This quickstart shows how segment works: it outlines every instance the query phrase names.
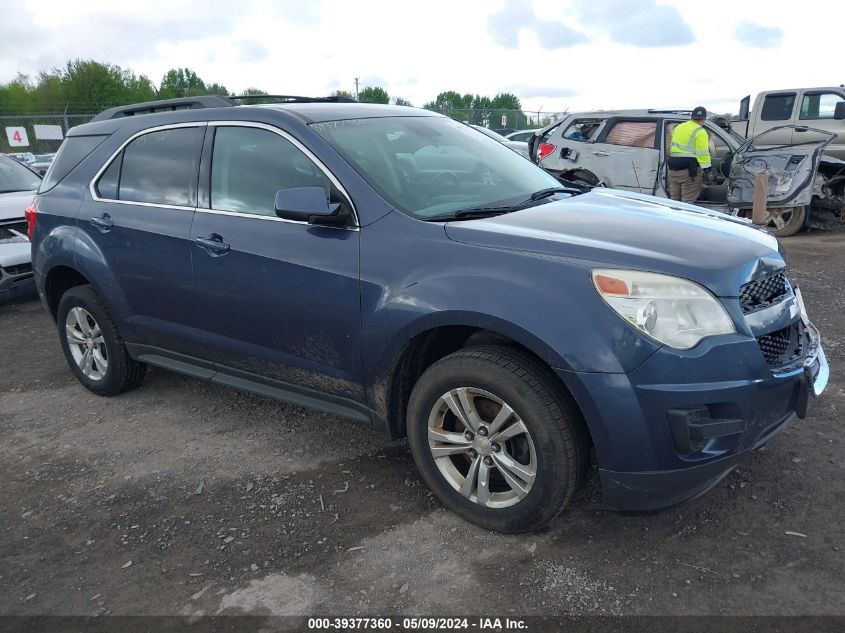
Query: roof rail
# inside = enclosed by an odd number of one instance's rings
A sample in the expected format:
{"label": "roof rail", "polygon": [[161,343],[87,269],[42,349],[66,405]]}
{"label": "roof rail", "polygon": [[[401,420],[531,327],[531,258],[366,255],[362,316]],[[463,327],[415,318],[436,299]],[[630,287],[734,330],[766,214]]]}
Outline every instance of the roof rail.
{"label": "roof rail", "polygon": [[229,98],[218,95],[205,95],[199,96],[169,99],[146,102],[110,108],[101,112],[92,118],[92,122],[165,111],[171,111],[181,109],[196,109],[220,107],[232,107],[238,105]]}
{"label": "roof rail", "polygon": [[312,97],[289,95],[263,95],[258,94],[254,95],[238,95],[240,96],[230,95],[228,98],[232,100],[243,101],[251,101],[269,99],[276,99],[283,103],[309,103],[320,102],[343,103],[357,103],[355,99],[343,96]]}
{"label": "roof rail", "polygon": [[650,113],[654,113],[658,114],[662,113],[667,114],[686,114],[688,115],[692,113],[692,110],[688,109],[673,109],[649,109],[648,112]]}

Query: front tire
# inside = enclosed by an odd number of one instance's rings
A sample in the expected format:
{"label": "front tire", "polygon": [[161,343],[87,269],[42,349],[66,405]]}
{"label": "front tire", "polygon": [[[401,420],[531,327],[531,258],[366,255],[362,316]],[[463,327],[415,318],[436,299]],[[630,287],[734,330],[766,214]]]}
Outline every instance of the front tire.
{"label": "front tire", "polygon": [[568,505],[585,478],[589,459],[589,442],[583,420],[571,405],[561,386],[547,368],[529,354],[508,347],[480,346],[460,350],[438,361],[426,370],[415,385],[408,404],[408,436],[412,455],[425,481],[449,509],[471,522],[488,529],[506,533],[517,533],[538,530],[554,518]]}
{"label": "front tire", "polygon": [[130,357],[113,318],[101,297],[88,284],[70,288],[61,298],[57,314],[57,323],[62,350],[73,373],[86,388],[99,395],[112,396],[134,388],[142,381],[147,366],[134,360]]}

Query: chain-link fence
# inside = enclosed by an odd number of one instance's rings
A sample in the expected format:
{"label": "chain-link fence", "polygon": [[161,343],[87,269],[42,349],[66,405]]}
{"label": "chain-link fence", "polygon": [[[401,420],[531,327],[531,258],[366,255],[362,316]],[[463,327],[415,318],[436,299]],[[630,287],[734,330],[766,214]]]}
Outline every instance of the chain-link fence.
{"label": "chain-link fence", "polygon": [[504,109],[470,109],[448,108],[435,110],[450,117],[467,123],[479,125],[493,129],[506,129],[521,130],[541,128],[565,116],[567,112],[550,112]]}
{"label": "chain-link fence", "polygon": [[58,149],[68,130],[72,127],[88,122],[95,115],[0,115],[0,152],[9,154],[30,167],[43,174]]}
{"label": "chain-link fence", "polygon": [[[53,115],[0,115],[0,152],[9,154],[43,174],[70,128],[90,121],[94,114]],[[566,112],[551,112],[495,109],[445,109],[437,111],[457,120],[498,130],[510,129],[521,130],[541,128],[565,116]]]}

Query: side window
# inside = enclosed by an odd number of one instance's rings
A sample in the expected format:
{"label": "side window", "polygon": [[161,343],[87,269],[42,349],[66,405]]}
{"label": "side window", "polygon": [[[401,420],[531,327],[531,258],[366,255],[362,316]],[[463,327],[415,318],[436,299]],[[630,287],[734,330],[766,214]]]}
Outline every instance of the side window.
{"label": "side window", "polygon": [[619,121],[613,125],[606,137],[605,143],[616,145],[645,148],[654,148],[657,125],[657,121]]}
{"label": "side window", "polygon": [[575,120],[567,127],[563,134],[563,138],[569,140],[581,141],[585,142],[591,140],[596,134],[601,124],[599,120],[592,119],[590,120]]}
{"label": "side window", "polygon": [[328,178],[311,160],[289,141],[279,135],[268,130],[248,127],[221,127],[216,128],[212,153],[210,199],[212,209],[271,216],[275,217],[275,196],[277,191],[288,188],[317,186],[326,189],[327,199],[330,194],[330,184]]}
{"label": "side window", "polygon": [[115,158],[95,185],[100,197],[115,200],[177,206],[194,206],[192,181],[195,177],[199,151],[200,127],[187,127],[155,131],[140,136],[129,143]]}
{"label": "side window", "polygon": [[800,119],[805,120],[832,119],[837,103],[845,101],[845,99],[839,93],[816,93],[804,95],[801,106]]}
{"label": "side window", "polygon": [[761,113],[761,119],[765,121],[782,121],[791,119],[795,101],[797,96],[794,93],[790,94],[768,95],[765,97]]}
{"label": "side window", "polygon": [[100,197],[114,200],[118,199],[120,171],[123,157],[122,151],[112,162],[97,182],[96,188]]}

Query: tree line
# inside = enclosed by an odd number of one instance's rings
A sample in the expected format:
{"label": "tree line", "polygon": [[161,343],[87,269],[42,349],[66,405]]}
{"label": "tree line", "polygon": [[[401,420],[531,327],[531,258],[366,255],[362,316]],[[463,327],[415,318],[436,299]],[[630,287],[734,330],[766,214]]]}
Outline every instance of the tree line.
{"label": "tree line", "polygon": [[[89,60],[76,59],[68,62],[64,67],[40,72],[35,77],[19,74],[15,79],[0,85],[0,115],[59,114],[92,114],[110,107],[146,101],[211,94],[226,95],[233,94],[227,87],[216,82],[206,82],[188,67],[168,70],[157,84],[149,77],[115,65]],[[491,127],[502,127],[501,114],[507,117],[506,127],[525,128],[526,121],[518,96],[508,93],[501,93],[491,97],[447,91],[421,107],[446,113],[458,119]],[[384,88],[377,86],[366,86],[356,95],[359,102],[412,106],[411,102],[398,96],[392,98]],[[259,88],[249,87],[239,94],[259,96],[268,94]],[[351,92],[337,89],[332,95],[356,98]],[[259,103],[264,100],[258,99],[250,103]]]}

